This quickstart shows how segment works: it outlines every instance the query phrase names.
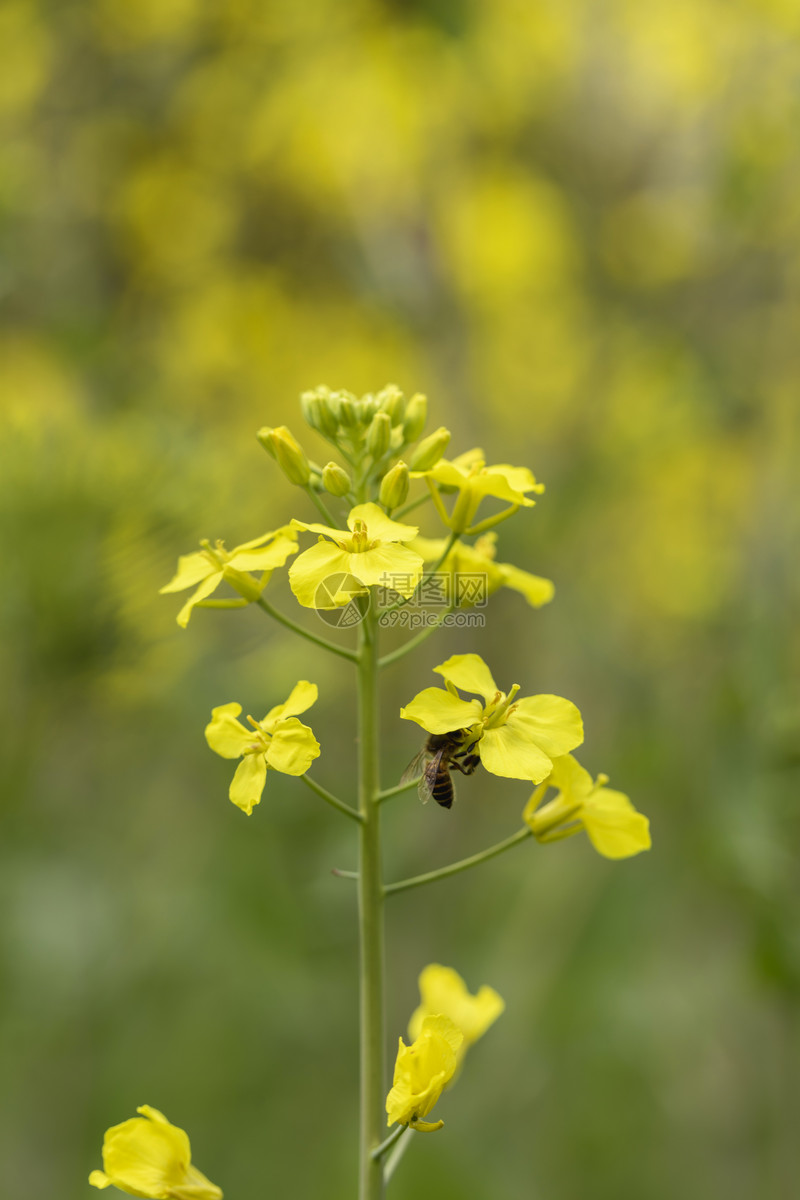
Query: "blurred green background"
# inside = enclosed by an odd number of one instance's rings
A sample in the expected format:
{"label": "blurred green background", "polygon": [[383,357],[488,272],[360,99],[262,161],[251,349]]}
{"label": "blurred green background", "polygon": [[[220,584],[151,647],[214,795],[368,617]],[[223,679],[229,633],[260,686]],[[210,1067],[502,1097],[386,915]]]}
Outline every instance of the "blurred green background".
{"label": "blurred green background", "polygon": [[[391,1188],[398,1199],[790,1200],[798,1180],[798,780],[797,601],[800,320],[800,11],[795,0],[383,0],[40,0],[7,0],[0,11],[0,292],[0,491],[3,526],[0,900],[0,1154],[4,1194],[19,1200],[86,1200],[104,1129],[150,1102],[191,1133],[196,1163],[235,1200],[282,1196],[351,1200],[355,1188],[356,1012],[353,890],[328,869],[354,865],[351,829],[295,781],[276,776],[251,820],[226,800],[230,766],[209,753],[201,734],[212,705],[235,699],[264,712],[301,676],[321,685],[312,723],[324,747],[316,777],[346,794],[354,775],[351,671],[274,627],[260,611],[196,613],[186,633],[174,624],[180,600],[155,593],[201,536],[240,542],[295,516],[315,519],[253,439],[258,425],[287,423],[301,434],[297,393],[321,382],[363,393],[391,381],[429,394],[434,421],[453,428],[455,451],[483,444],[489,460],[529,464],[548,487],[539,505],[500,530],[499,557],[555,579],[556,602],[536,614],[514,593],[499,594],[482,634],[443,636],[387,672],[385,784],[395,781],[420,740],[395,714],[448,652],[478,649],[503,683],[570,696],[586,717],[585,766],[606,771],[652,820],[654,851],[618,865],[599,859],[584,839],[519,849],[476,872],[391,903],[388,1032],[393,1045],[416,1002],[416,973],[433,959],[498,988],[509,1006],[440,1107],[447,1130],[414,1146]],[[471,852],[515,829],[528,788],[482,776],[462,781],[452,814],[405,796],[387,814],[387,874],[397,879]],[[284,579],[270,593],[278,607],[294,605]]]}

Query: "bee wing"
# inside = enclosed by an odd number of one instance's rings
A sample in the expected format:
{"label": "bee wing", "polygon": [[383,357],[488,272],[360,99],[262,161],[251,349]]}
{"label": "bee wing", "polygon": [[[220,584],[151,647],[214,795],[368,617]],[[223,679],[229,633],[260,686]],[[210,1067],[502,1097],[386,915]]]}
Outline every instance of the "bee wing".
{"label": "bee wing", "polygon": [[408,783],[414,779],[420,774],[430,757],[429,753],[424,746],[415,756],[408,765],[401,776],[400,783],[403,784]]}
{"label": "bee wing", "polygon": [[417,792],[420,800],[424,805],[431,798],[433,793],[432,789],[435,778],[435,774],[429,778],[429,774],[430,762],[420,777],[417,787]]}

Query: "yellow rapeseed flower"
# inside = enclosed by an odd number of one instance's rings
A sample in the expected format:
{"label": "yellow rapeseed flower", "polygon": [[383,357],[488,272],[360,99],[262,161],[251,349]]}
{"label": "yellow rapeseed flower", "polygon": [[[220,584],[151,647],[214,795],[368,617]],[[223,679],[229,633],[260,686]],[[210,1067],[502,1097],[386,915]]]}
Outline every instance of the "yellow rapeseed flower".
{"label": "yellow rapeseed flower", "polygon": [[91,1171],[88,1182],[101,1190],[112,1185],[128,1194],[148,1200],[222,1200],[223,1192],[191,1164],[191,1152],[189,1138],[183,1130],[171,1124],[162,1113],[146,1104],[136,1109],[144,1116],[132,1118],[106,1131],[102,1151],[104,1169]]}
{"label": "yellow rapeseed flower", "polygon": [[[486,664],[477,654],[453,655],[434,670],[445,678],[446,689],[432,687],[423,690],[400,711],[400,717],[414,721],[430,733],[441,734],[457,730],[465,730],[464,748],[478,754],[485,768],[496,775],[539,783],[551,773],[554,759],[577,747],[583,740],[582,718],[576,706],[562,697],[546,694],[515,700],[520,688],[516,683],[507,695],[499,690]],[[479,694],[483,699],[462,700],[457,690]]]}
{"label": "yellow rapeseed flower", "polygon": [[[248,603],[257,600],[269,581],[273,569],[283,565],[288,557],[297,551],[297,535],[290,525],[283,527],[240,545],[229,552],[225,550],[224,543],[218,540],[213,547],[207,539],[200,543],[203,550],[179,557],[177,572],[172,580],[160,589],[161,594],[177,592],[196,586],[195,591],[177,615],[177,623],[184,629],[188,624],[193,608],[208,598],[224,579],[243,597],[239,603]],[[260,579],[254,579],[251,573],[260,572]]]}
{"label": "yellow rapeseed flower", "polygon": [[425,967],[419,977],[421,1003],[410,1018],[408,1032],[410,1039],[419,1037],[425,1018],[439,1013],[451,1019],[463,1035],[463,1041],[457,1052],[457,1059],[461,1059],[469,1046],[475,1043],[504,1011],[506,1003],[494,989],[484,984],[474,996],[469,992],[463,979],[454,969],[433,963]]}
{"label": "yellow rapeseed flower", "polygon": [[443,1121],[431,1123],[421,1120],[430,1113],[448,1082],[453,1078],[457,1064],[457,1054],[463,1040],[463,1034],[448,1016],[431,1014],[423,1019],[419,1033],[412,1045],[406,1046],[400,1037],[393,1079],[393,1085],[387,1097],[386,1106],[389,1127],[396,1122],[423,1132],[433,1131],[442,1127]]}
{"label": "yellow rapeseed flower", "polygon": [[335,592],[330,582],[343,575],[352,577],[367,590],[369,586],[381,584],[407,598],[414,593],[420,578],[423,564],[421,556],[404,544],[417,537],[418,527],[402,524],[389,518],[378,505],[371,502],[354,506],[347,519],[348,530],[338,530],[322,524],[292,520],[292,529],[312,531],[321,535],[317,543],[296,558],[289,571],[290,586],[302,606],[329,610],[347,604],[354,593],[347,589]]}
{"label": "yellow rapeseed flower", "polygon": [[211,721],[205,729],[205,737],[210,748],[224,758],[242,758],[231,783],[229,793],[230,800],[249,815],[260,801],[269,768],[294,776],[304,775],[313,760],[319,756],[320,749],[311,729],[297,720],[297,714],[304,712],[315,703],[318,695],[317,685],[301,680],[292,691],[287,701],[271,709],[260,722],[248,717],[252,728],[248,728],[236,719],[243,707],[235,702],[213,708]]}
{"label": "yellow rapeseed flower", "polygon": [[[520,592],[532,607],[541,607],[553,598],[554,588],[552,581],[525,571],[511,564],[497,563],[495,559],[497,535],[494,531],[483,534],[471,547],[460,541],[455,544],[437,569],[437,573],[446,573],[453,576],[452,599],[465,608],[504,587]],[[418,537],[411,544],[411,548],[421,554],[425,562],[439,562],[447,544],[446,539],[431,539]],[[487,580],[485,592],[476,581],[482,576]]]}
{"label": "yellow rapeseed flower", "polygon": [[[632,856],[651,847],[648,819],[634,808],[627,795],[606,787],[608,777],[601,774],[595,781],[570,753],[554,760],[552,772],[531,796],[523,812],[523,817],[539,841],[555,840],[585,829],[595,849],[606,858],[617,859]],[[548,788],[558,788],[554,799],[542,806],[541,802]]]}

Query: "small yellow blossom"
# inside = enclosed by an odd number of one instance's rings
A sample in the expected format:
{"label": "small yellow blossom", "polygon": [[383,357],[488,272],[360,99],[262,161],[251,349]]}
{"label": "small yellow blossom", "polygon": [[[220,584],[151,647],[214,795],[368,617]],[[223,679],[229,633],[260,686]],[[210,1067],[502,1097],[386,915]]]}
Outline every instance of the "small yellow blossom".
{"label": "small yellow blossom", "polygon": [[[471,546],[458,541],[436,571],[453,575],[452,598],[458,601],[459,607],[466,607],[504,587],[520,592],[532,607],[539,608],[553,599],[554,585],[550,580],[525,571],[511,564],[497,563],[495,559],[497,534],[492,531],[484,534]],[[446,539],[431,539],[418,537],[411,544],[411,548],[421,554],[425,562],[439,562],[447,544]],[[486,591],[474,589],[476,576],[486,576]]]}
{"label": "small yellow blossom", "polygon": [[[632,856],[651,847],[648,819],[636,810],[625,794],[606,787],[608,777],[601,774],[595,781],[570,753],[554,760],[552,772],[531,796],[523,812],[523,818],[540,841],[553,840],[579,832],[581,828],[585,829],[595,849],[606,858],[618,859]],[[542,806],[541,802],[548,788],[557,788],[558,792],[554,799]]]}
{"label": "small yellow blossom", "polygon": [[474,996],[469,992],[463,979],[454,969],[436,964],[430,964],[420,973],[419,980],[421,1003],[410,1018],[408,1032],[410,1039],[416,1039],[420,1034],[425,1018],[431,1015],[441,1014],[450,1018],[463,1035],[463,1041],[457,1053],[457,1059],[461,1059],[469,1046],[475,1043],[504,1011],[506,1003],[494,989],[484,984]]}
{"label": "small yellow blossom", "polygon": [[[546,694],[515,700],[520,688],[516,683],[508,694],[499,691],[485,662],[477,654],[453,655],[434,670],[445,678],[446,689],[432,687],[423,690],[400,711],[400,717],[414,721],[430,733],[439,734],[465,729],[464,747],[478,754],[486,769],[499,776],[540,782],[550,774],[554,760],[578,746],[583,741],[583,727],[580,713],[574,704],[562,697]],[[483,699],[462,700],[457,690],[480,695]]]}
{"label": "small yellow blossom", "polygon": [[296,558],[289,571],[290,586],[302,606],[323,609],[334,608],[349,603],[354,593],[347,588],[333,593],[329,580],[343,575],[353,577],[366,591],[369,586],[380,584],[406,597],[412,595],[420,579],[423,563],[421,556],[403,544],[412,541],[417,535],[419,527],[402,524],[389,518],[378,505],[371,502],[354,506],[347,519],[348,529],[341,531],[322,524],[292,520],[292,529],[314,532],[321,535],[317,543]]}
{"label": "small yellow blossom", "polygon": [[423,1132],[433,1131],[442,1127],[443,1121],[431,1123],[421,1120],[430,1113],[448,1082],[452,1079],[458,1062],[457,1055],[463,1040],[463,1034],[448,1016],[437,1014],[423,1018],[418,1036],[410,1046],[406,1046],[400,1037],[392,1085],[386,1101],[387,1125],[398,1123]]}
{"label": "small yellow blossom", "polygon": [[248,717],[252,728],[248,728],[236,719],[243,707],[235,702],[213,708],[211,721],[205,729],[205,737],[211,749],[224,758],[242,758],[231,783],[229,793],[230,800],[249,815],[260,801],[269,768],[294,776],[304,775],[313,760],[319,756],[320,749],[311,729],[297,720],[297,714],[304,712],[314,704],[318,695],[317,685],[301,680],[292,691],[286,702],[271,709],[260,722]]}
{"label": "small yellow blossom", "polygon": [[102,1152],[104,1169],[91,1171],[88,1182],[101,1190],[112,1185],[128,1194],[148,1200],[222,1200],[222,1190],[212,1183],[192,1164],[189,1138],[183,1130],[171,1124],[162,1113],[146,1104],[136,1109],[144,1116],[132,1118],[106,1131]]}
{"label": "small yellow blossom", "polygon": [[500,499],[515,507],[534,505],[535,501],[527,496],[528,492],[542,493],[545,486],[537,481],[529,469],[505,464],[486,465],[483,451],[477,448],[450,460],[441,459],[428,470],[412,472],[416,476],[425,475],[432,484],[439,484],[446,490],[457,490],[458,496],[449,518],[439,500],[436,505],[453,532],[464,533],[471,525],[481,502],[486,496]]}
{"label": "small yellow blossom", "polygon": [[[273,569],[283,565],[288,557],[297,551],[297,535],[291,526],[284,526],[226,552],[223,542],[218,540],[212,548],[210,541],[202,541],[203,550],[179,557],[177,572],[172,580],[160,589],[161,594],[177,592],[199,585],[177,616],[177,623],[184,629],[188,624],[193,608],[205,601],[224,579],[243,597],[241,602],[248,603],[257,600],[269,581]],[[261,572],[259,580],[252,577],[252,571]]]}

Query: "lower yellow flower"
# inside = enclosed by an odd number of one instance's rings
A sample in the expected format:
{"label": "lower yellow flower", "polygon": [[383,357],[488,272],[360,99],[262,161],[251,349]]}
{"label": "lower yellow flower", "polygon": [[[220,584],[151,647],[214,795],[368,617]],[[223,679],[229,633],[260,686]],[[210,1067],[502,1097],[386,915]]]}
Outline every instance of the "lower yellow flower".
{"label": "lower yellow flower", "polygon": [[183,1130],[171,1124],[162,1113],[147,1104],[136,1109],[144,1116],[132,1118],[106,1131],[102,1152],[104,1169],[92,1171],[88,1182],[101,1190],[112,1185],[127,1193],[145,1200],[222,1200],[223,1192],[191,1164],[191,1152],[189,1138]]}
{"label": "lower yellow flower", "polygon": [[431,1014],[423,1019],[418,1036],[411,1046],[406,1046],[400,1037],[392,1087],[386,1100],[387,1125],[398,1123],[423,1132],[433,1131],[442,1127],[443,1121],[430,1123],[421,1119],[430,1113],[448,1082],[452,1079],[458,1062],[457,1054],[463,1040],[463,1034],[448,1016]]}
{"label": "lower yellow flower", "polygon": [[[508,694],[500,692],[485,662],[477,654],[453,655],[433,670],[445,679],[446,688],[426,688],[399,711],[402,718],[412,720],[433,735],[464,729],[464,748],[478,754],[485,768],[496,775],[539,783],[551,773],[554,759],[577,747],[583,741],[583,728],[580,713],[574,704],[564,698],[548,694],[516,699],[519,687],[516,683]],[[477,699],[465,700],[459,697],[458,690],[482,696],[482,702]]]}
{"label": "lower yellow flower", "polygon": [[[552,772],[531,796],[523,812],[523,818],[539,841],[555,840],[585,829],[595,849],[602,855],[611,859],[630,857],[651,847],[648,819],[636,810],[627,795],[604,786],[609,778],[601,773],[595,781],[570,753],[554,760]],[[546,804],[540,804],[546,792],[550,787],[558,789],[558,795]]]}
{"label": "lower yellow flower", "polygon": [[461,1060],[469,1046],[475,1043],[504,1011],[506,1003],[494,989],[486,985],[482,986],[475,995],[470,994],[463,979],[454,969],[431,963],[419,975],[419,984],[421,1003],[409,1020],[408,1033],[410,1038],[415,1039],[419,1036],[426,1018],[435,1014],[444,1014],[462,1031],[463,1040],[456,1057]]}
{"label": "lower yellow flower", "polygon": [[233,778],[229,791],[230,800],[249,815],[260,801],[269,768],[294,776],[304,775],[314,759],[319,756],[320,748],[311,729],[297,720],[296,714],[304,712],[316,702],[318,691],[316,685],[301,680],[295,687],[286,702],[273,708],[260,722],[248,716],[252,728],[248,728],[236,719],[243,707],[235,702],[213,708],[211,721],[205,729],[205,737],[210,748],[224,758],[242,758]]}

